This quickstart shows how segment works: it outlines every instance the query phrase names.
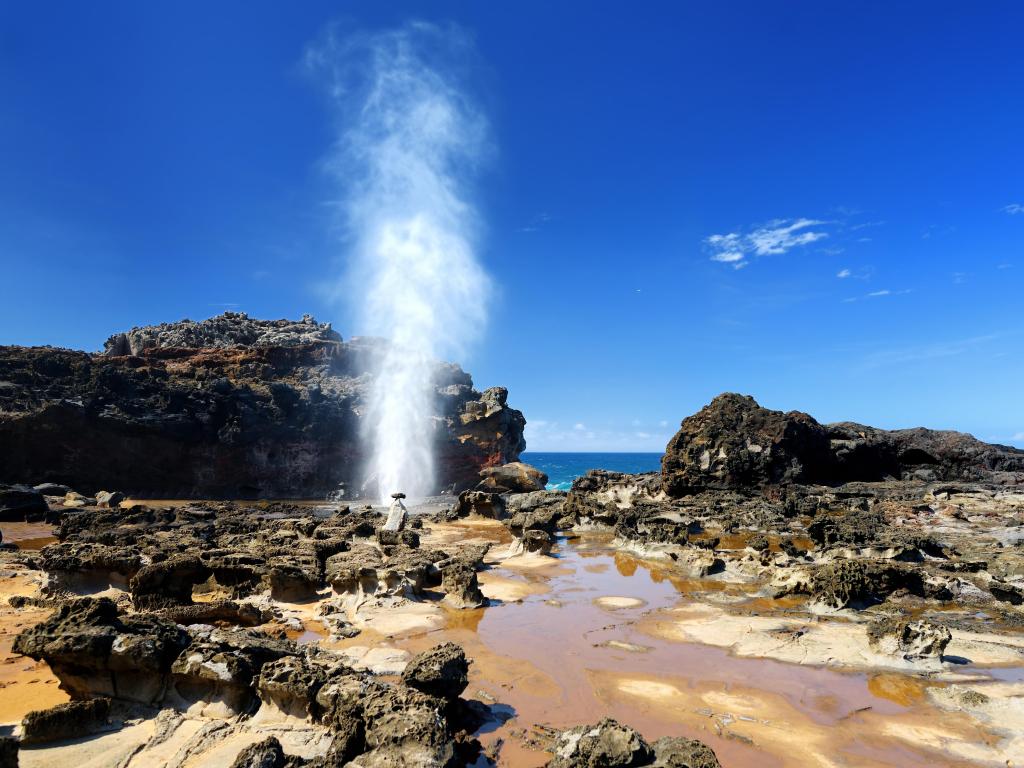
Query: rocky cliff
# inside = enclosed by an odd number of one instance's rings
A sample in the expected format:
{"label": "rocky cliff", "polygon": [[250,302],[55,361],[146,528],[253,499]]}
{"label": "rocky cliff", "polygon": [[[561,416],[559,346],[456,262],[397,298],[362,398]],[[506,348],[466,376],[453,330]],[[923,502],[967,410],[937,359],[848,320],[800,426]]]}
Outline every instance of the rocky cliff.
{"label": "rocky cliff", "polygon": [[[316,497],[345,486],[352,494],[363,481],[364,458],[359,438],[375,357],[382,353],[387,342],[370,339],[343,340],[337,332],[307,316],[300,321],[260,321],[234,312],[200,322],[186,321],[136,329],[110,337],[101,354],[46,347],[0,347],[0,482],[62,482],[84,491],[111,487],[150,497]],[[438,363],[434,373],[435,405],[434,418],[439,489],[474,486],[481,469],[515,461],[524,447],[522,413],[507,406],[505,388],[475,391],[470,375],[456,365]]]}
{"label": "rocky cliff", "polygon": [[985,443],[967,434],[918,428],[889,431],[850,422],[822,425],[807,413],[774,411],[761,407],[752,397],[726,392],[696,413],[683,420],[679,430],[669,443],[661,465],[664,488],[673,497],[706,490],[746,489],[789,483],[836,485],[853,481],[874,482],[889,478],[927,481],[958,481],[989,480],[1006,483],[1024,483],[1024,450]]}

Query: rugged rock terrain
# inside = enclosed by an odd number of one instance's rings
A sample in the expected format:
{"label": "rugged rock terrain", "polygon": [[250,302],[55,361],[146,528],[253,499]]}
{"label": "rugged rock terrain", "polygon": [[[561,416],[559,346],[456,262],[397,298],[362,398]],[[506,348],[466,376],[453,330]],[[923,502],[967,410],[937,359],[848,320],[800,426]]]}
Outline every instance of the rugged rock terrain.
{"label": "rugged rock terrain", "polygon": [[[109,486],[150,498],[239,498],[322,497],[343,487],[351,497],[364,489],[364,462],[359,437],[375,360],[386,342],[369,339],[343,340],[334,330],[307,317],[300,321],[260,321],[233,312],[201,322],[188,321],[136,329],[110,337],[100,354],[45,347],[0,347],[0,483],[61,483],[88,494]],[[438,363],[435,372],[436,409],[433,414],[440,488],[463,489],[477,483],[479,470],[515,461],[524,447],[522,413],[507,406],[505,389],[474,390],[470,376],[455,365]]]}
{"label": "rugged rock terrain", "polygon": [[761,408],[752,397],[729,393],[720,395],[699,412],[683,420],[680,429],[668,444],[662,464],[665,491],[673,497],[703,490],[749,489],[794,483],[832,485],[856,481],[874,482],[889,479],[915,480],[923,482],[948,480],[967,481],[984,480],[1005,484],[1024,484],[1024,450],[984,443],[964,433],[918,429],[888,431],[849,422],[823,425],[807,414],[795,410],[787,413]]}

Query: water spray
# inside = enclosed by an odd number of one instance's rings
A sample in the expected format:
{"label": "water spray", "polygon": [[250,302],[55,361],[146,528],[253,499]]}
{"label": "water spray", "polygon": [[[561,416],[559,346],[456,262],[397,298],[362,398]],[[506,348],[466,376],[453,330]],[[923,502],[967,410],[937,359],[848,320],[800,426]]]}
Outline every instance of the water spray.
{"label": "water spray", "polygon": [[436,490],[435,446],[441,438],[434,382],[437,360],[459,355],[484,325],[489,281],[477,260],[474,248],[479,228],[476,211],[468,198],[468,187],[488,146],[486,122],[468,94],[460,71],[470,46],[463,32],[421,23],[374,35],[332,35],[309,53],[310,64],[330,75],[330,93],[344,124],[331,165],[345,193],[341,203],[351,247],[347,300],[359,302],[362,329],[390,341],[377,357],[362,436],[369,456],[366,474],[375,480],[382,504],[399,488],[416,500]]}

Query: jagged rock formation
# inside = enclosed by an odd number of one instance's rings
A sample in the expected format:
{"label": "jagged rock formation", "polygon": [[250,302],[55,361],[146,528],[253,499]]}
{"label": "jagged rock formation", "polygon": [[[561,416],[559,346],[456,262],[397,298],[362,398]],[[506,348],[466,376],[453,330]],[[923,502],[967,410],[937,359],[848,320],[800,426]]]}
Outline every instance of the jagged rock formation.
{"label": "jagged rock formation", "polygon": [[651,745],[633,728],[607,718],[596,724],[579,726],[561,733],[553,749],[554,755],[545,768],[720,768],[720,764],[712,749],[700,741],[682,738],[664,737]]}
{"label": "jagged rock formation", "polygon": [[[62,482],[88,494],[111,486],[136,495],[155,497],[304,497],[325,495],[344,485],[351,494],[362,486],[364,460],[358,436],[375,360],[387,346],[385,341],[368,339],[343,340],[334,330],[307,317],[300,321],[260,321],[234,312],[200,322],[187,321],[137,329],[111,336],[100,355],[47,347],[0,347],[0,482]],[[524,447],[522,414],[508,406],[506,389],[474,390],[471,377],[456,365],[438,363],[435,372],[435,436],[439,487],[468,488],[478,482],[480,469],[514,462]]]}
{"label": "jagged rock formation", "polygon": [[697,413],[684,419],[679,430],[667,446],[662,465],[664,488],[674,498],[704,490],[747,489],[794,483],[835,485],[853,481],[876,482],[889,478],[925,481],[989,479],[1024,483],[1024,450],[988,444],[962,433],[919,429],[888,431],[849,422],[823,425],[807,414],[795,410],[787,413],[762,408],[752,397],[725,392]]}

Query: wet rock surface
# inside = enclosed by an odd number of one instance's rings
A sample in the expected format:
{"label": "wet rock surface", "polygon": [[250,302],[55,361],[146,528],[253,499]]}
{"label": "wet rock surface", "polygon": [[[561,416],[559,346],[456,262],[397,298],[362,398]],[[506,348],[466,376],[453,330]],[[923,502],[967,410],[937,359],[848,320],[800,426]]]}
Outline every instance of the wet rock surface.
{"label": "wet rock surface", "polygon": [[[501,740],[543,723],[502,707],[501,699],[526,685],[520,703],[544,696],[558,668],[524,668],[517,657],[496,660],[438,634],[448,621],[461,643],[486,616],[522,609],[530,630],[516,638],[542,656],[611,653],[613,668],[635,662],[644,674],[586,668],[603,712],[669,711],[672,736],[647,742],[642,731],[612,720],[576,727],[561,721],[550,739],[523,735],[519,743],[550,749],[552,768],[631,766],[713,768],[736,747],[726,729],[748,726],[777,739],[783,716],[751,709],[738,689],[758,674],[747,671],[719,691],[673,683],[674,658],[643,664],[668,651],[646,638],[725,650],[703,667],[762,657],[787,664],[877,673],[868,685],[901,689],[896,673],[928,684],[927,700],[971,723],[987,723],[984,758],[1015,754],[1016,684],[1011,677],[981,692],[975,688],[980,658],[1024,666],[1019,637],[1024,621],[1024,486],[1016,484],[1015,453],[920,430],[907,438],[938,461],[930,464],[908,448],[896,454],[897,472],[875,480],[863,469],[903,438],[869,431],[840,447],[837,425],[823,426],[804,414],[761,413],[755,402],[729,397],[689,424],[666,471],[633,475],[597,470],[577,479],[570,491],[466,491],[423,512],[411,506],[390,529],[383,509],[326,504],[218,502],[135,504],[103,495],[45,494],[58,540],[37,551],[0,552],[7,572],[40,584],[37,594],[11,601],[11,611],[36,612],[13,640],[14,649],[53,673],[73,702],[38,713],[18,731],[33,750],[50,750],[59,739],[149,728],[137,751],[183,764],[198,755],[222,765],[433,767],[485,765],[480,743],[498,723],[525,717],[488,744],[488,755],[502,765]],[[687,599],[650,605],[645,595],[599,593],[567,584],[566,551],[595,540],[612,553],[601,562],[580,556],[573,579],[592,572],[597,582],[650,566],[651,580]],[[544,640],[553,623],[592,616],[579,646],[555,648]],[[819,715],[837,730],[873,721],[859,706],[850,713]],[[483,663],[495,682],[486,696],[478,684]],[[965,730],[949,737],[961,749],[977,732]],[[736,738],[748,755],[763,747]],[[698,445],[717,447],[706,464]],[[814,761],[829,750],[810,741]],[[631,634],[609,637],[613,627],[632,627]],[[566,606],[576,590],[585,609]],[[560,583],[558,600],[542,593]],[[541,596],[509,609],[534,591]],[[984,762],[972,751],[963,763]]]}
{"label": "wet rock surface", "polygon": [[[112,336],[99,355],[48,347],[0,347],[0,445],[0,482],[60,483],[85,493],[111,489],[156,498],[323,497],[343,486],[352,496],[362,488],[360,426],[376,360],[386,342],[363,339],[345,341],[331,328],[308,317],[300,321],[263,321],[234,312],[199,322],[186,321],[136,329]],[[507,405],[507,391],[497,387],[480,393],[460,367],[438,362],[435,372],[439,487],[469,488],[478,482],[480,469],[514,462],[523,448],[523,414]],[[34,508],[0,488],[0,520],[14,515],[47,513],[41,495],[32,496]],[[98,501],[113,505],[116,493]]]}

